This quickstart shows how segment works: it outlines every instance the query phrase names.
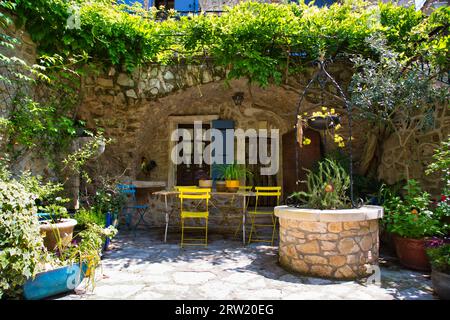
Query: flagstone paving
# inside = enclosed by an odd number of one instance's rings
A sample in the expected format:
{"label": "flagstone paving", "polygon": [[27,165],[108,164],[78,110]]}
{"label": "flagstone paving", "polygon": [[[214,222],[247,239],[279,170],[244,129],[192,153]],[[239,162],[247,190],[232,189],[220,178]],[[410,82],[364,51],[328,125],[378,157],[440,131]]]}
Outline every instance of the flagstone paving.
{"label": "flagstone paving", "polygon": [[225,239],[221,236],[211,236],[208,248],[194,247],[182,250],[178,244],[178,234],[171,234],[167,244],[162,243],[161,230],[139,231],[135,238],[132,233],[120,232],[114,241],[111,249],[104,254],[102,268],[98,275],[94,290],[86,290],[81,286],[73,293],[58,297],[57,299],[185,299],[254,299],[258,300],[271,299],[392,299],[434,299],[429,274],[411,271],[400,267],[394,259],[386,256],[380,260],[381,272],[381,285],[368,284],[364,281],[338,281],[300,276],[286,271],[277,264],[277,247],[253,244],[244,248],[239,240]]}

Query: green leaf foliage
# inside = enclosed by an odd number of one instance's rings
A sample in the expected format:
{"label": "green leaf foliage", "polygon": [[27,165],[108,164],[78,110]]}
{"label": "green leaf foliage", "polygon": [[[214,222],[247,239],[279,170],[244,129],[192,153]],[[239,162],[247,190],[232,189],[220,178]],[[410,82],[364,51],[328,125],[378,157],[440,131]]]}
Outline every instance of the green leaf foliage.
{"label": "green leaf foliage", "polygon": [[[371,56],[375,54],[365,43],[366,38],[376,33],[384,36],[392,48],[406,58],[415,58],[419,55],[430,61],[440,64],[443,70],[448,66],[448,33],[450,12],[448,8],[440,8],[427,17],[413,8],[380,3],[376,5],[356,0],[350,0],[324,8],[303,4],[271,4],[252,2],[244,2],[229,9],[220,16],[211,15],[185,16],[180,17],[170,13],[166,21],[158,21],[156,11],[145,11],[135,6],[131,8],[104,0],[76,1],[52,0],[15,0],[15,12],[39,46],[40,52],[51,55],[55,53],[66,55],[86,54],[93,60],[116,65],[123,65],[130,71],[146,62],[176,62],[182,59],[193,61],[212,57],[217,65],[229,68],[231,78],[245,77],[265,87],[270,81],[279,82],[289,65],[294,71],[296,64],[304,65],[322,55],[329,57],[351,53]],[[66,28],[68,19],[73,13],[73,4],[79,5],[80,28]],[[291,52],[302,53],[307,56],[303,59],[289,57]]]}

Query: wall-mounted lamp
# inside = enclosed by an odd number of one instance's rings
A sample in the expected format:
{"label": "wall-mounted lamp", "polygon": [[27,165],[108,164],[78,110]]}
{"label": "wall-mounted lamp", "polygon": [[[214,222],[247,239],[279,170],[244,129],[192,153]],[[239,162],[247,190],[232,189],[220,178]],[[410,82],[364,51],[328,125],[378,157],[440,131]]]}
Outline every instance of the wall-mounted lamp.
{"label": "wall-mounted lamp", "polygon": [[233,100],[236,106],[240,106],[242,103],[244,99],[244,92],[236,92],[232,97]]}

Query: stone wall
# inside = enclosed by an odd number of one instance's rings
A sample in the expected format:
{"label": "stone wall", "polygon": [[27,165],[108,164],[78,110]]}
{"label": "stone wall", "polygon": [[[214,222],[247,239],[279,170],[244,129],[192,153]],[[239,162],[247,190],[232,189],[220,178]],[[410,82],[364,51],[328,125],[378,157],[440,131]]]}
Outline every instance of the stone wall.
{"label": "stone wall", "polygon": [[[30,35],[21,28],[16,28],[14,24],[10,24],[6,30],[0,28],[0,32],[15,39],[14,49],[8,48],[2,45],[0,47],[0,54],[9,57],[16,57],[23,60],[29,67],[36,63],[36,54],[37,46],[31,39]],[[14,161],[14,165],[12,168],[13,173],[20,173],[26,170],[29,170],[36,174],[48,174],[50,171],[46,162],[38,156],[34,155],[30,152],[22,152]],[[9,83],[0,80],[0,117],[7,117],[12,108],[14,99],[18,92],[18,84],[14,82]],[[12,73],[17,72],[31,76],[28,72],[23,69],[19,63],[14,68],[12,64],[5,65],[0,62],[0,73],[4,78],[14,77]],[[33,92],[33,88],[29,83],[25,82],[20,83],[22,91],[26,91]],[[4,156],[5,148],[5,140],[0,134],[0,157]]]}
{"label": "stone wall", "polygon": [[[272,85],[264,89],[254,85],[249,85],[245,79],[224,81],[226,70],[209,66],[191,66],[187,65],[169,66],[148,65],[130,74],[122,72],[117,68],[112,68],[98,75],[93,75],[86,79],[85,98],[79,112],[79,118],[87,122],[88,127],[103,127],[107,136],[113,138],[114,142],[107,146],[105,153],[90,165],[91,177],[102,176],[117,177],[124,181],[144,180],[161,182],[170,188],[174,183],[175,168],[170,159],[170,151],[173,145],[169,136],[178,123],[191,123],[195,120],[218,118],[234,120],[236,128],[248,129],[271,128],[280,129],[280,136],[293,129],[299,96],[315,69],[308,69],[301,75],[279,86]],[[230,231],[237,226],[239,215],[231,208],[214,215],[210,220],[210,224]],[[148,216],[149,222],[155,225],[164,224],[163,205],[162,200],[149,195],[155,188],[148,191],[142,201],[150,203],[153,214]],[[343,63],[328,68],[340,83],[347,83],[352,74]],[[302,111],[314,110],[322,106],[316,87],[306,98]],[[346,122],[345,111],[340,108],[341,102],[333,96],[334,91],[330,88],[330,94],[324,96],[324,104],[335,108],[344,115],[342,123],[345,129]],[[140,169],[140,162],[143,157],[156,162],[156,168],[145,175]],[[232,96],[237,92],[244,92],[244,100],[241,106],[235,106]],[[357,137],[354,142],[356,160],[364,142]],[[178,199],[172,199],[173,203],[170,210],[176,216]],[[283,180],[281,166],[277,179],[277,184],[282,186]],[[326,150],[334,148],[331,138],[327,138]],[[283,160],[280,152],[280,167]],[[345,137],[347,130],[341,130]]]}
{"label": "stone wall", "polygon": [[[390,184],[409,178],[418,180],[426,189],[434,195],[439,195],[442,190],[442,183],[439,172],[428,175],[424,174],[428,164],[432,162],[432,157],[434,150],[440,147],[440,142],[446,140],[450,135],[450,109],[448,104],[437,108],[432,114],[431,121],[421,130],[407,130],[399,132],[402,139],[407,141],[405,147],[402,147],[397,134],[393,134],[384,142],[381,160],[378,170],[379,178]],[[417,117],[423,118],[423,114]],[[413,119],[412,123],[417,120]],[[409,136],[408,140],[405,139]],[[420,122],[423,122],[421,118]]]}

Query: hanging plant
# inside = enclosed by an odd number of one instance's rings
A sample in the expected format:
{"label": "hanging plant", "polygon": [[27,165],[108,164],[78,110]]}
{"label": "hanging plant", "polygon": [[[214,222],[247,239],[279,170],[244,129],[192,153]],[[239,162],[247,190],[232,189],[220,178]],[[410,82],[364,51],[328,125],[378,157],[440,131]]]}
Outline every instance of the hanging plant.
{"label": "hanging plant", "polygon": [[319,131],[323,131],[333,137],[335,143],[340,147],[345,147],[344,138],[340,134],[336,133],[341,127],[340,120],[340,115],[336,113],[334,108],[329,109],[323,105],[320,111],[313,112],[311,116],[307,112],[303,113],[303,116],[298,115],[297,130],[297,140],[300,146],[300,147],[311,144],[311,140],[303,134],[303,127],[307,127]]}

